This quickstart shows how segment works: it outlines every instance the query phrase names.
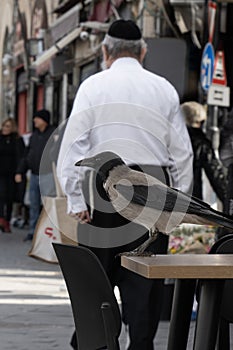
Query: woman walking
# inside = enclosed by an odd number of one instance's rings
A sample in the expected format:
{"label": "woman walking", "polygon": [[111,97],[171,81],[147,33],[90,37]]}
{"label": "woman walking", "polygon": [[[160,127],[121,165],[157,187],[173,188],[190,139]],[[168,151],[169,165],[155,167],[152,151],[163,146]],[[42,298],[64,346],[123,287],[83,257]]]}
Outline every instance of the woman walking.
{"label": "woman walking", "polygon": [[23,155],[25,147],[23,139],[19,135],[17,130],[17,126],[15,120],[11,118],[7,118],[7,119],[3,121],[2,126],[0,132],[0,161],[1,165],[0,170],[0,229],[4,232],[9,233],[11,232],[10,225],[10,221],[12,213],[13,203],[15,198],[16,188],[16,184],[14,179],[18,163],[20,159]]}

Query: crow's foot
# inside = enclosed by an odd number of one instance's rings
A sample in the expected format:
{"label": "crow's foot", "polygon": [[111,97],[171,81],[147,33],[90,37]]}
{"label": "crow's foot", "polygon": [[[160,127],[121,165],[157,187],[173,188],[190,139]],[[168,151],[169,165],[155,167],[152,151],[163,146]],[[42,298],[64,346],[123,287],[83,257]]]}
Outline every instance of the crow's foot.
{"label": "crow's foot", "polygon": [[120,256],[129,256],[133,257],[137,256],[142,257],[147,257],[154,256],[156,255],[152,252],[148,251],[141,251],[137,249],[135,249],[135,250],[127,252],[124,252],[117,255]]}
{"label": "crow's foot", "polygon": [[149,249],[150,244],[156,240],[158,236],[158,231],[153,231],[148,239],[144,242],[138,247],[132,251],[126,252],[124,252],[117,255],[122,256],[149,256],[156,255],[152,252],[148,251],[150,250],[146,250]]}

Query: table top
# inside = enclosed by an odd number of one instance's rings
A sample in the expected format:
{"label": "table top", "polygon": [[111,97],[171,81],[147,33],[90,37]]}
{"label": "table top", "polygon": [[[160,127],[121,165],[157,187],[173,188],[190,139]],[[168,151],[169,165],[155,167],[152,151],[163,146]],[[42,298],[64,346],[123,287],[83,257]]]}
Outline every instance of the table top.
{"label": "table top", "polygon": [[140,257],[121,256],[121,265],[126,268],[134,272],[147,278],[162,278],[185,279],[200,279],[198,278],[207,279],[233,279],[233,254],[176,254],[172,255],[156,255],[149,257]]}

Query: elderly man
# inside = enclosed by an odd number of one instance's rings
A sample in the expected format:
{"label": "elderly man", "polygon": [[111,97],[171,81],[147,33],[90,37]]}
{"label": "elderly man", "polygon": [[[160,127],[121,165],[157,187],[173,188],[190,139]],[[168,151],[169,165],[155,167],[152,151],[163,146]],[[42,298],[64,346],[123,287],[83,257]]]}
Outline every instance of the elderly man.
{"label": "elderly man", "polygon": [[[78,242],[88,247],[97,255],[104,267],[113,286],[118,285],[122,303],[122,317],[129,330],[129,350],[152,350],[154,337],[159,323],[163,288],[163,280],[147,280],[122,268],[117,254],[134,249],[149,237],[145,228],[128,221],[115,212],[102,188],[100,179],[87,169],[83,172],[74,166],[77,161],[103,151],[111,151],[121,156],[129,166],[157,177],[162,181],[186,192],[190,189],[192,180],[192,150],[189,137],[180,111],[178,95],[173,86],[166,80],[144,69],[141,65],[146,53],[146,45],[136,24],[130,20],[116,20],[110,27],[102,46],[105,70],[86,79],[79,88],[67,126],[62,143],[58,161],[58,176],[68,199],[68,212],[86,225],[79,225]],[[150,251],[162,254],[167,252],[168,238],[161,233],[158,240],[149,247]],[[76,344],[73,337],[73,347],[77,348]]]}

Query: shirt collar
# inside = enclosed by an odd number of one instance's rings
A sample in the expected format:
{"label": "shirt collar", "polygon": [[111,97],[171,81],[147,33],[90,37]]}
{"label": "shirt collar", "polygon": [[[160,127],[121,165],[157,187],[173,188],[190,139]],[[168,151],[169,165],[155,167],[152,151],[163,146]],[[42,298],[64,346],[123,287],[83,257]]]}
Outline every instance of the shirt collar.
{"label": "shirt collar", "polygon": [[110,69],[121,68],[121,67],[125,69],[134,68],[142,68],[142,67],[138,60],[134,58],[130,57],[123,57],[116,59],[112,64],[110,68]]}

